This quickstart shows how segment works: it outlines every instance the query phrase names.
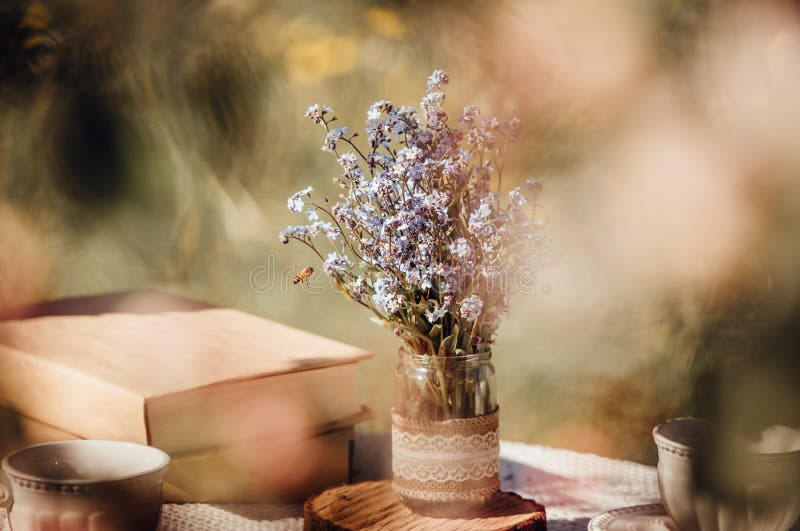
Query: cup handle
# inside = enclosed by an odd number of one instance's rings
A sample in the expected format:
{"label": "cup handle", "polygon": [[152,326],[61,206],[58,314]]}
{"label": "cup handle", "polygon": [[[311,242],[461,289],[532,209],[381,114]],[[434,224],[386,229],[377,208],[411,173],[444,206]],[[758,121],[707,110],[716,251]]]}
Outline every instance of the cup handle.
{"label": "cup handle", "polygon": [[7,481],[2,473],[0,473],[0,509],[9,509],[13,501],[11,488]]}

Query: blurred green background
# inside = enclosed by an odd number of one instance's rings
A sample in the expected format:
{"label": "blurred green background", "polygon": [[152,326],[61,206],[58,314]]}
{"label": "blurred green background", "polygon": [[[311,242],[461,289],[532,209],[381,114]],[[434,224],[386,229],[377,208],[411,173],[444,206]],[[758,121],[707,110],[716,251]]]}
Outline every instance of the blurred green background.
{"label": "blurred green background", "polygon": [[0,8],[4,39],[0,43],[0,304],[152,286],[244,310],[367,348],[377,354],[360,372],[359,394],[378,414],[364,429],[387,431],[397,341],[316,276],[313,295],[291,285],[290,277],[313,261],[307,249],[279,244],[277,231],[300,220],[285,209],[287,195],[307,185],[335,194],[336,159],[320,150],[322,131],[302,117],[308,104],[330,104],[350,129],[362,129],[369,104],[381,98],[416,107],[433,68],[449,72],[448,107],[453,118],[470,102],[501,118],[519,116],[525,125],[522,140],[510,150],[507,187],[532,176],[544,179],[553,262],[540,272],[537,293],[517,296],[500,330],[495,352],[505,439],[547,444],[650,462],[656,457],[648,432],[663,419],[698,411],[698,381],[736,353],[721,347],[698,363],[697,352],[711,324],[746,332],[757,325],[750,308],[766,293],[780,316],[797,298],[797,151],[794,147],[800,112],[791,88],[800,77],[797,12],[789,4],[667,0],[439,2],[197,0],[11,2]]}

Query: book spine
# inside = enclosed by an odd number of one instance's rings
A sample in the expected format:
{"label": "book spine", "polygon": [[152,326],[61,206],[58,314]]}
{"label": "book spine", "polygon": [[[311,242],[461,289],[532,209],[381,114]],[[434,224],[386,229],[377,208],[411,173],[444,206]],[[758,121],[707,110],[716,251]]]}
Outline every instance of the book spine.
{"label": "book spine", "polygon": [[143,410],[143,398],[125,389],[82,373],[73,369],[9,347],[0,346],[0,405],[14,410],[24,415],[84,438],[131,441],[146,444],[147,440]]}

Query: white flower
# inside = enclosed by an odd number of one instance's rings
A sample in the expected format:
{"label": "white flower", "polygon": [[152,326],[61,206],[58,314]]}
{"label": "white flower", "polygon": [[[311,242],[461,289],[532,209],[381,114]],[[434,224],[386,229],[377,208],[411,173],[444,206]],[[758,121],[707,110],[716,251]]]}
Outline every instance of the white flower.
{"label": "white flower", "polygon": [[371,105],[368,111],[367,116],[368,120],[377,120],[381,118],[382,113],[392,108],[392,103],[387,100],[382,100],[376,102]]}
{"label": "white flower", "polygon": [[441,306],[437,308],[432,308],[425,312],[425,316],[429,323],[433,324],[439,321],[442,317],[448,313],[448,310],[446,306]]}
{"label": "white flower", "polygon": [[471,250],[468,242],[465,237],[461,237],[456,240],[450,244],[449,249],[451,253],[455,256],[459,258],[465,258],[469,255]]}
{"label": "white flower", "polygon": [[304,206],[304,202],[302,198],[293,196],[288,199],[287,204],[288,209],[293,212],[302,212]]}
{"label": "white flower", "polygon": [[318,212],[314,209],[310,209],[306,211],[307,218],[308,216],[309,221],[315,221],[319,220],[319,216]]}
{"label": "white flower", "polygon": [[527,201],[521,192],[520,186],[509,191],[509,204],[513,207],[519,208],[527,204]]}
{"label": "white flower", "polygon": [[289,197],[287,204],[288,209],[293,212],[298,212],[298,213],[303,211],[304,203],[303,196],[307,196],[313,191],[313,187],[310,186],[306,188],[297,192]]}
{"label": "white flower", "polygon": [[355,169],[358,165],[358,160],[357,156],[353,153],[348,152],[342,155],[338,160],[338,162],[346,171]]}

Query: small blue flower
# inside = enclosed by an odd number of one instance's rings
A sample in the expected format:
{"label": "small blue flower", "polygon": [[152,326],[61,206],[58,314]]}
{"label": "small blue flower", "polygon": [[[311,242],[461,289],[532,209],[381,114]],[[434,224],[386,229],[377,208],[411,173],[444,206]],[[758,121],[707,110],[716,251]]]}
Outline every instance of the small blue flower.
{"label": "small blue flower", "polygon": [[334,152],[336,149],[337,141],[347,137],[350,133],[350,129],[346,126],[340,126],[335,128],[328,132],[326,136],[325,142],[322,146],[320,150]]}

